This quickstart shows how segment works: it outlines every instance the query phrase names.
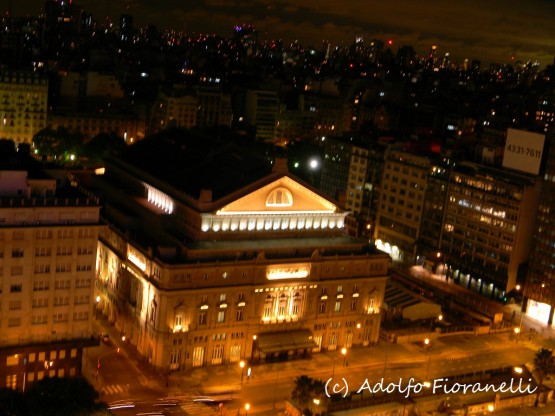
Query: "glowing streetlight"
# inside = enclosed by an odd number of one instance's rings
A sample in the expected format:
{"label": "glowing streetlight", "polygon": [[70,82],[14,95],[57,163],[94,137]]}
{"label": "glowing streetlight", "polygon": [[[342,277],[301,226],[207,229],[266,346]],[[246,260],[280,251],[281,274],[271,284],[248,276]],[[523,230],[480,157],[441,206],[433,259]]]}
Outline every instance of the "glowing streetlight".
{"label": "glowing streetlight", "polygon": [[239,365],[241,369],[241,388],[243,384],[244,369],[245,365],[245,361],[241,360],[239,363]]}
{"label": "glowing streetlight", "polygon": [[341,353],[343,356],[343,366],[346,366],[346,359],[347,349],[348,348],[344,347],[341,349]]}
{"label": "glowing streetlight", "polygon": [[247,403],[245,405],[245,415],[248,416],[248,410],[250,410],[250,405],[251,404]]}
{"label": "glowing streetlight", "polygon": [[95,315],[97,320],[98,320],[99,306],[100,300],[100,296],[98,295],[95,300],[96,300],[96,306],[95,313],[96,311]]}

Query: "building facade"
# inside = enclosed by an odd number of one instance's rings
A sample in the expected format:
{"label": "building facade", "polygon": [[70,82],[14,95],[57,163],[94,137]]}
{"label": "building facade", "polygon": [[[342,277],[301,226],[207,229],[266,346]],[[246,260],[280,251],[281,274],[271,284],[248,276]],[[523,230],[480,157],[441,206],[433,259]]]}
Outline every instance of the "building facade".
{"label": "building facade", "polygon": [[[523,311],[535,319],[548,324],[552,324],[553,320],[555,300],[555,221],[552,211],[555,206],[555,147],[550,145],[545,172],[542,182],[542,190],[534,236],[524,289]],[[550,135],[551,142],[553,142],[553,131]]]}
{"label": "building facade", "polygon": [[92,338],[94,271],[98,237],[100,208],[95,198],[88,197],[72,188],[67,189],[56,185],[56,180],[24,169],[20,166],[4,166],[0,166],[0,334],[0,386],[22,390],[35,381],[47,376],[54,377],[75,376],[81,373],[82,356],[84,348],[98,344],[98,339]]}
{"label": "building facade", "polygon": [[505,293],[515,288],[519,268],[529,260],[531,243],[538,210],[541,187],[540,182],[535,176],[464,162],[455,165],[451,171],[442,232],[440,253],[450,265],[454,279],[478,292],[493,298],[503,298]]}
{"label": "building facade", "polygon": [[46,127],[48,88],[48,83],[46,78],[42,78],[38,74],[30,72],[5,71],[0,74],[0,137],[12,140],[18,143],[31,143],[34,136],[37,132]]}
{"label": "building facade", "polygon": [[[233,164],[229,157],[239,154],[237,149],[210,156],[189,173],[177,172],[168,163],[165,168],[173,173],[171,178],[154,175],[156,163],[151,159],[146,172],[140,171],[135,163],[147,154],[152,155],[151,146],[165,146],[162,142],[150,143],[148,138],[141,144],[140,159],[126,157],[111,160],[103,177],[98,177],[96,187],[106,202],[106,219],[111,226],[101,231],[97,262],[97,290],[101,299],[99,307],[154,367],[163,370],[182,370],[186,368],[226,364],[244,359],[256,361],[346,347],[375,345],[379,340],[380,314],[388,271],[389,257],[366,243],[346,236],[344,231],[345,211],[310,187],[287,173],[285,161],[277,161],[272,171],[261,165],[253,170],[253,160],[244,158]],[[203,153],[188,155],[186,147],[174,142],[174,153],[184,152],[180,157],[199,159]],[[224,189],[220,186],[224,176],[215,176],[215,167],[224,164],[228,170]],[[194,190],[186,179],[190,173],[198,178]],[[250,173],[239,183],[246,168]]]}
{"label": "building facade", "polygon": [[413,262],[416,257],[416,244],[419,238],[430,163],[430,159],[408,153],[397,151],[390,151],[385,159],[385,166],[383,173],[381,190],[374,235],[377,247],[382,249],[391,254],[394,260]]}

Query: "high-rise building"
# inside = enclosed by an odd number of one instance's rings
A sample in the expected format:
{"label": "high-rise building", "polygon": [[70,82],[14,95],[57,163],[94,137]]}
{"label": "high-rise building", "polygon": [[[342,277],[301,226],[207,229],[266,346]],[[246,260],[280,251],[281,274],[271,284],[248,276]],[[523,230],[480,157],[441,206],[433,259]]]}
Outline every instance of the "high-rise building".
{"label": "high-rise building", "polygon": [[528,261],[541,190],[540,182],[536,176],[503,169],[492,168],[468,162],[461,162],[452,167],[449,182],[449,186],[439,252],[442,259],[452,270],[452,277],[461,284],[478,292],[501,300],[507,292],[515,288],[519,269]]}
{"label": "high-rise building", "polygon": [[288,173],[286,161],[277,159],[271,168],[264,158],[229,143],[224,146],[206,138],[169,136],[143,140],[107,162],[105,175],[96,177],[95,189],[103,196],[108,227],[101,232],[99,243],[97,287],[103,312],[154,367],[165,371],[237,362],[241,359],[265,360],[345,347],[375,345],[379,338],[380,317],[390,257],[363,241],[346,236],[344,230],[346,211],[311,187]]}
{"label": "high-rise building", "polygon": [[550,133],[551,141],[543,182],[542,194],[538,211],[538,215],[527,274],[524,290],[523,311],[535,319],[548,324],[552,324],[555,307],[555,219],[553,213],[555,206],[555,146],[553,146],[553,133]]}
{"label": "high-rise building", "polygon": [[245,101],[245,109],[244,118],[246,123],[255,127],[255,134],[257,138],[268,143],[273,143],[276,137],[277,117],[279,106],[279,100],[276,92],[269,90],[247,90]]}
{"label": "high-rise building", "polygon": [[381,197],[378,208],[374,236],[377,247],[391,254],[394,260],[400,260],[411,262],[416,259],[416,244],[419,238],[423,212],[429,170],[431,162],[428,158],[398,151],[391,151],[386,156],[381,185]]}
{"label": "high-rise building", "polygon": [[84,194],[70,186],[58,185],[56,181],[37,168],[30,156],[3,147],[0,156],[0,332],[0,386],[23,390],[32,383],[45,377],[80,375],[83,349],[99,343],[98,338],[92,338],[92,322],[94,318],[94,303],[93,292],[100,209],[97,199]]}

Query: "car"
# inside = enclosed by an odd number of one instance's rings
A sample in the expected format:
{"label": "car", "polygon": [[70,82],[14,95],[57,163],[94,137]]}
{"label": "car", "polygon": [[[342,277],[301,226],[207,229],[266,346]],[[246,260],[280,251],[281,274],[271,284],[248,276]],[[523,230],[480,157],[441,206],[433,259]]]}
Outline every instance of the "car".
{"label": "car", "polygon": [[109,344],[110,342],[110,338],[109,334],[101,334],[101,338],[102,342],[105,342],[103,343]]}

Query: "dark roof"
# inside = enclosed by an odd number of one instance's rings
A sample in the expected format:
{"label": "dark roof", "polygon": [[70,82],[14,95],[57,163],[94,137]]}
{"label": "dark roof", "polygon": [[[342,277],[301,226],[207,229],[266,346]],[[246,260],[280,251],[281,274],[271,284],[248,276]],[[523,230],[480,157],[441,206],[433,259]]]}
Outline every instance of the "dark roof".
{"label": "dark roof", "polygon": [[199,198],[201,189],[211,190],[214,201],[237,190],[269,174],[272,169],[270,162],[264,155],[242,145],[224,139],[205,136],[197,133],[175,130],[147,138],[129,147],[120,155],[123,161],[143,170],[148,174],[195,198]]}

